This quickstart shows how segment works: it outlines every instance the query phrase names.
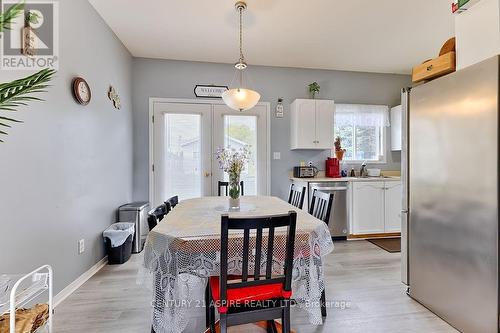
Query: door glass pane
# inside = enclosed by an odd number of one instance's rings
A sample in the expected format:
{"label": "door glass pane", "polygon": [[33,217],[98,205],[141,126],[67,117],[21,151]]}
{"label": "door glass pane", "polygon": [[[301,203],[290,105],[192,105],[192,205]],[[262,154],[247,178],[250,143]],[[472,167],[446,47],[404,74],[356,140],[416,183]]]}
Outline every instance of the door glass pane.
{"label": "door glass pane", "polygon": [[171,114],[169,113],[165,115],[165,137],[166,157],[164,173],[165,177],[165,200],[177,194],[181,200],[198,197],[202,197],[202,178],[201,172],[202,166],[201,153],[201,116],[196,114]]}
{"label": "door glass pane", "polygon": [[[224,115],[224,144],[226,148],[232,148],[237,150],[246,145],[250,151],[250,161],[242,172],[241,179],[244,183],[244,195],[257,195],[257,116]],[[228,178],[227,173],[224,176],[226,181]]]}

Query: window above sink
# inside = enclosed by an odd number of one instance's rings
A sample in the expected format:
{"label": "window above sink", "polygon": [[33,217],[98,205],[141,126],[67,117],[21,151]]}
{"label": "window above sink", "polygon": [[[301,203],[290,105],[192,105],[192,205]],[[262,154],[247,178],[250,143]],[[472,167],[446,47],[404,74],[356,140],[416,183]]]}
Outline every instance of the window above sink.
{"label": "window above sink", "polygon": [[389,125],[389,110],[387,106],[379,105],[343,104],[336,104],[334,132],[334,137],[341,137],[342,148],[346,150],[344,156],[344,160],[350,162],[360,162],[367,161],[373,163],[386,163],[386,129]]}

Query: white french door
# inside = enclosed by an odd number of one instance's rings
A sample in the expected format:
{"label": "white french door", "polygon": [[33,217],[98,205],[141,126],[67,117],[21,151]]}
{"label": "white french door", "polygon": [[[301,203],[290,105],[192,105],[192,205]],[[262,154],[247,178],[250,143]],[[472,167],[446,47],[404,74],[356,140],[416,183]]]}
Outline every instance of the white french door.
{"label": "white french door", "polygon": [[[243,146],[247,146],[251,153],[249,162],[242,173],[241,179],[244,183],[244,194],[248,195],[267,194],[267,157],[268,153],[267,148],[267,109],[265,105],[258,105],[251,109],[243,112],[236,111],[231,109],[225,105],[213,105],[214,113],[213,136],[214,148],[219,147],[232,148],[237,150]],[[228,176],[218,166],[218,162],[214,158],[212,167],[213,173],[213,188],[217,191],[217,182],[223,179],[227,182]],[[216,195],[215,190],[212,194]]]}
{"label": "white french door", "polygon": [[181,200],[209,195],[212,191],[211,186],[211,165],[212,143],[211,137],[212,121],[212,106],[207,104],[162,103],[154,103],[153,118],[153,159],[152,169],[153,178],[152,203],[155,207],[174,195],[178,195]]}
{"label": "white french door", "polygon": [[218,147],[228,147],[236,149],[246,146],[251,150],[251,158],[242,175],[245,187],[245,195],[267,195],[269,191],[269,105],[261,102],[251,110],[243,112],[234,111],[223,104],[207,102],[172,101],[157,99],[151,103],[152,119],[150,141],[151,166],[150,179],[150,201],[155,207],[171,196],[178,195],[180,200],[204,196],[217,195],[217,185],[219,180],[228,180],[220,168],[214,154]]}

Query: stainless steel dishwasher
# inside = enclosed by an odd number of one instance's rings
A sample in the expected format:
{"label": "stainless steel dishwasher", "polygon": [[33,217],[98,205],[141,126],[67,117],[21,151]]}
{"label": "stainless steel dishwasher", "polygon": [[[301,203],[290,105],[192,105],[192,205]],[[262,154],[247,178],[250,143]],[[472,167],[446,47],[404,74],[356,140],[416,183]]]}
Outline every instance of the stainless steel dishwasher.
{"label": "stainless steel dishwasher", "polygon": [[334,194],[332,209],[329,222],[329,227],[333,240],[346,240],[348,235],[348,203],[347,198],[348,182],[310,182],[308,189],[308,208],[310,205],[312,196],[314,189],[324,192]]}

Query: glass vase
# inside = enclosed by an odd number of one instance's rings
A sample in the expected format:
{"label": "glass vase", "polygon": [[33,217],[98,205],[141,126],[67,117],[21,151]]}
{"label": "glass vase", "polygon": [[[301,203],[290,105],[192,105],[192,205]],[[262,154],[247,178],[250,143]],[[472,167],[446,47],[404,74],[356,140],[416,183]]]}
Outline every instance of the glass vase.
{"label": "glass vase", "polygon": [[241,192],[240,183],[240,175],[238,174],[231,174],[230,172],[229,177],[229,208],[232,210],[236,210],[240,208],[240,196]]}

